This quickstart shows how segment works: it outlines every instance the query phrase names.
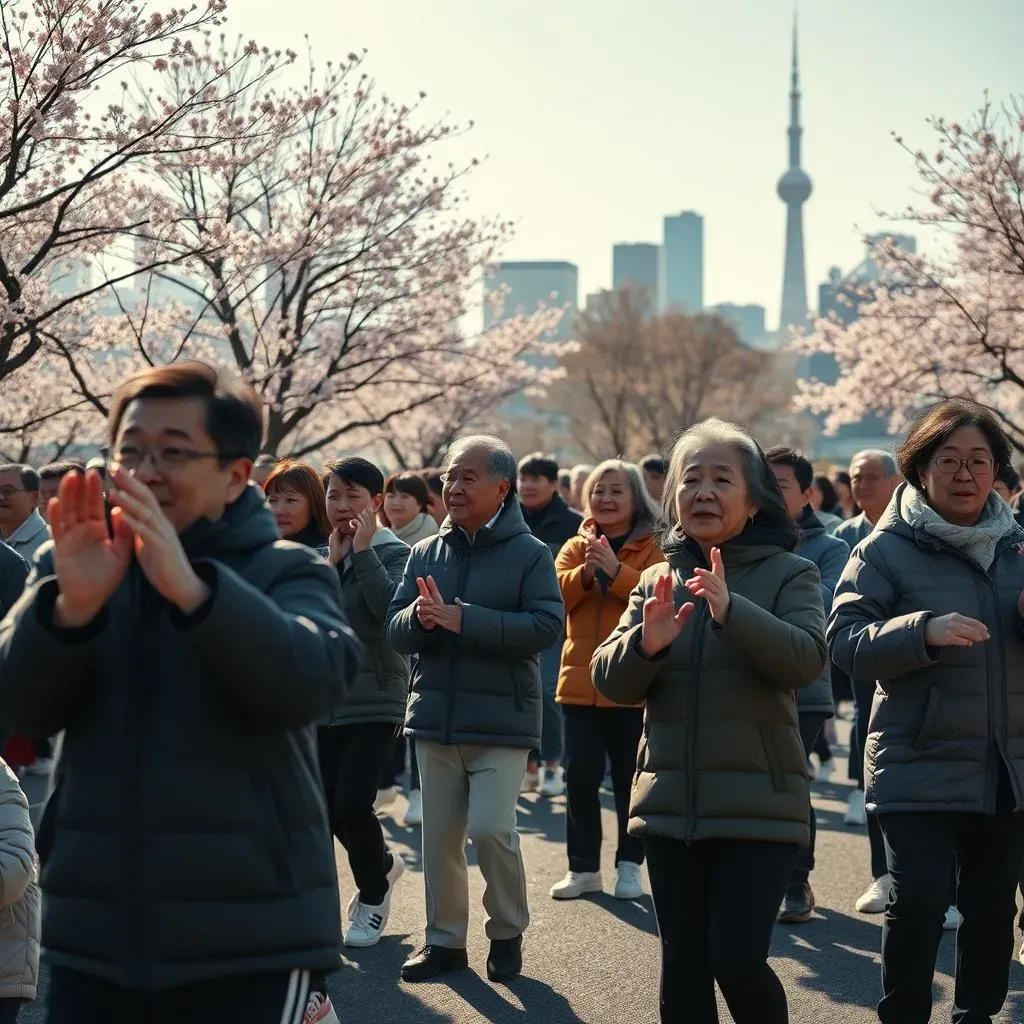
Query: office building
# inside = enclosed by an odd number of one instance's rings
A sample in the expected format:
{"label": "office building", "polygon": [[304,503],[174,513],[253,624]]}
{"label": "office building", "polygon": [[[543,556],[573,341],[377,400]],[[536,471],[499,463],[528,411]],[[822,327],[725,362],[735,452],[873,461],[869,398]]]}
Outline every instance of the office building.
{"label": "office building", "polygon": [[613,246],[613,289],[617,291],[626,288],[635,290],[644,296],[649,305],[650,313],[656,313],[659,308],[659,271],[660,257],[659,246],[651,243],[620,243]]}
{"label": "office building", "polygon": [[573,336],[578,303],[578,269],[575,264],[565,261],[530,261],[513,260],[494,263],[488,269],[488,277],[485,285],[484,330],[505,319],[518,315],[529,315],[541,307],[563,307],[565,311],[552,336],[552,340],[569,340]]}
{"label": "office building", "polygon": [[665,217],[660,278],[661,310],[675,310],[691,314],[700,313],[704,307],[704,274],[703,217],[693,212],[683,212],[677,215]]}
{"label": "office building", "polygon": [[750,346],[758,346],[765,337],[765,307],[756,304],[741,305],[730,303],[724,303],[711,307],[708,311],[730,324],[736,332],[741,343]]}

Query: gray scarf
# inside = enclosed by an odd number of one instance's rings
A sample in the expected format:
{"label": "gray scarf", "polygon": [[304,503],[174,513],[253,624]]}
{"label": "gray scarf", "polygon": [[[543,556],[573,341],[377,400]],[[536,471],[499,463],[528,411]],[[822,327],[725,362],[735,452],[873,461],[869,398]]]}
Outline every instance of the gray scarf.
{"label": "gray scarf", "polygon": [[1003,538],[1018,532],[1013,513],[1008,504],[995,492],[989,495],[978,522],[972,526],[960,526],[947,522],[928,504],[923,493],[906,484],[900,500],[900,514],[909,525],[941,541],[964,554],[987,572],[994,561],[997,546]]}

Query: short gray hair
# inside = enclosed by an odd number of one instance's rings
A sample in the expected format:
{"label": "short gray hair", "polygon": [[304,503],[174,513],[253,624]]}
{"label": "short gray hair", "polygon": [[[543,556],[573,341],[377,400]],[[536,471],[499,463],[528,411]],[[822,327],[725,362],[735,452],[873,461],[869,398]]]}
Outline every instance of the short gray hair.
{"label": "short gray hair", "polygon": [[459,458],[474,450],[484,451],[487,457],[486,462],[489,477],[493,481],[508,481],[509,489],[506,503],[517,494],[517,478],[518,472],[516,459],[508,444],[496,436],[480,434],[457,439],[449,448],[444,459],[443,468],[446,469]]}
{"label": "short gray hair", "polygon": [[887,479],[891,479],[899,475],[899,470],[895,456],[891,453],[882,449],[866,449],[856,453],[851,460],[851,467],[858,461],[868,459],[876,459],[880,464]]}
{"label": "short gray hair", "polygon": [[636,523],[651,532],[659,530],[661,526],[661,511],[650,495],[644,483],[640,468],[636,464],[618,459],[609,459],[602,462],[591,472],[582,489],[582,502],[589,515],[593,514],[590,508],[590,499],[597,484],[603,475],[610,471],[619,471],[625,476],[632,494]]}

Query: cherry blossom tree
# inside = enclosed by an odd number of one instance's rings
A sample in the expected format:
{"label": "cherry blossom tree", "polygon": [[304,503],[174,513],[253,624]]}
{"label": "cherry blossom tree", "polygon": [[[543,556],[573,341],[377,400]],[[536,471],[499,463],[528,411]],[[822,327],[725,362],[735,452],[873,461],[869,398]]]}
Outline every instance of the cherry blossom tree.
{"label": "cherry blossom tree", "polygon": [[[162,92],[179,105],[200,90],[227,131],[204,132],[210,143],[202,150],[180,148],[153,155],[141,186],[148,220],[134,229],[136,256],[145,269],[127,286],[107,275],[106,313],[62,336],[46,337],[47,355],[68,376],[71,394],[102,416],[114,385],[135,367],[180,358],[203,358],[235,365],[263,395],[268,409],[266,451],[305,455],[343,444],[378,444],[387,436],[390,452],[399,462],[436,446],[519,389],[541,388],[560,371],[546,366],[545,337],[559,314],[545,311],[507,321],[480,338],[463,338],[457,330],[486,267],[510,232],[507,223],[474,221],[461,214],[463,179],[472,166],[435,165],[447,142],[463,129],[424,120],[419,109],[390,101],[362,69],[365,57],[353,53],[319,71],[311,60],[303,82],[295,87],[266,83],[267,56],[247,46],[232,50],[222,41],[164,67]],[[418,439],[400,431],[423,429]]]}
{"label": "cherry blossom tree", "polygon": [[[141,270],[159,268],[176,255],[166,249],[143,264],[115,263],[112,276],[93,264],[101,256],[126,247],[137,234],[154,234],[150,193],[138,178],[160,157],[173,152],[178,161],[201,158],[215,143],[247,133],[261,135],[261,114],[239,120],[240,93],[232,94],[235,110],[224,108],[233,64],[197,60],[194,41],[223,23],[225,0],[202,0],[189,6],[157,8],[134,0],[4,0],[0,7],[0,376],[5,396],[13,386],[8,378],[44,355],[53,337],[72,345],[74,322],[95,314],[89,306],[110,287],[127,281]],[[233,59],[257,66],[239,87],[254,90],[280,61],[273,54],[257,54],[251,45]],[[183,74],[187,68],[189,87],[172,95],[151,85],[153,74]]]}
{"label": "cherry blossom tree", "polygon": [[835,359],[839,378],[833,383],[802,381],[798,402],[805,410],[824,415],[828,433],[873,413],[885,416],[896,434],[922,406],[949,396],[968,396],[995,408],[1016,446],[1024,448],[1024,109],[1019,103],[999,108],[987,103],[967,126],[937,118],[930,122],[939,142],[932,155],[910,149],[927,199],[925,205],[908,207],[899,218],[943,231],[949,243],[941,254],[927,258],[885,244],[877,254],[882,277],[851,297],[859,316],[845,328],[834,319],[819,320],[810,336],[795,342],[799,352],[826,352]]}

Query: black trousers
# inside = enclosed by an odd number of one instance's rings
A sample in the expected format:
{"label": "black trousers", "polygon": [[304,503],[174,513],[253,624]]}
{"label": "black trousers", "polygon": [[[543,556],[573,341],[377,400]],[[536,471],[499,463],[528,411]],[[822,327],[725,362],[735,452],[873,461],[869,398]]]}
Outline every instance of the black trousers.
{"label": "black trousers", "polygon": [[363,723],[318,728],[318,737],[320,769],[333,833],[347,851],[354,880],[364,904],[379,906],[387,894],[387,873],[392,863],[374,807],[378,786],[386,766],[390,765],[398,727],[397,723]]}
{"label": "black trousers", "polygon": [[949,903],[949,864],[954,855],[957,863],[956,904],[964,918],[957,935],[954,1024],[988,1024],[1000,1011],[1007,997],[1009,968],[1013,952],[1017,885],[1024,853],[1024,814],[1013,813],[1008,779],[1004,777],[1000,812],[995,814],[899,813],[879,815],[896,893],[885,918],[882,942],[882,999],[877,1009],[881,1024],[928,1024],[932,1007],[932,984],[944,915]]}
{"label": "black trousers", "polygon": [[[812,801],[810,808],[810,845],[805,849],[801,848],[797,855],[797,860],[790,883],[790,892],[799,893],[814,869],[814,855],[816,840],[816,816]],[[799,712],[799,726],[806,757],[809,757],[822,731],[824,723],[829,716],[820,712]]]}
{"label": "black trousers", "polygon": [[565,773],[567,808],[567,848],[570,871],[595,872],[599,870],[602,839],[600,789],[605,773],[606,760],[610,761],[618,826],[618,837],[615,864],[625,861],[640,864],[645,857],[642,841],[627,834],[631,785],[636,769],[638,749],[643,727],[643,709],[563,705],[565,736]]}
{"label": "black trousers", "polygon": [[715,992],[716,980],[736,1024],[788,1024],[788,1008],[782,984],[767,962],[773,926],[796,860],[797,846],[788,844],[737,840],[708,840],[689,843],[656,837],[645,837],[644,842],[662,948],[660,1010],[662,1024],[719,1024]]}
{"label": "black trousers", "polygon": [[16,998],[0,998],[0,1024],[16,1024],[20,1011],[27,1001]]}
{"label": "black trousers", "polygon": [[109,1024],[116,1021],[138,1021],[148,1024],[222,1024],[226,1021],[243,1021],[247,1024],[301,1024],[311,992],[326,993],[326,980],[322,973],[297,970],[227,978],[155,992],[126,989],[83,973],[55,966],[52,970],[47,1003],[47,1024]]}

